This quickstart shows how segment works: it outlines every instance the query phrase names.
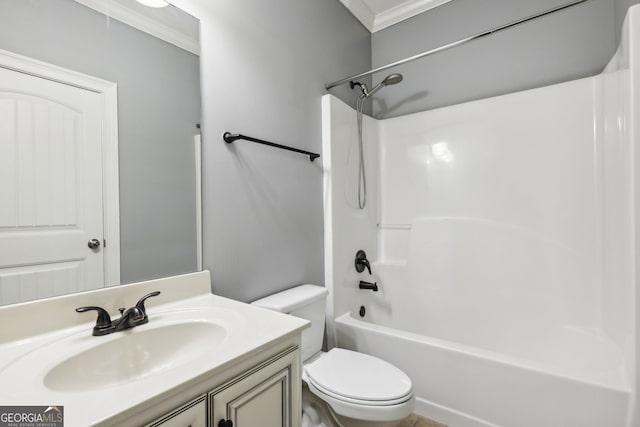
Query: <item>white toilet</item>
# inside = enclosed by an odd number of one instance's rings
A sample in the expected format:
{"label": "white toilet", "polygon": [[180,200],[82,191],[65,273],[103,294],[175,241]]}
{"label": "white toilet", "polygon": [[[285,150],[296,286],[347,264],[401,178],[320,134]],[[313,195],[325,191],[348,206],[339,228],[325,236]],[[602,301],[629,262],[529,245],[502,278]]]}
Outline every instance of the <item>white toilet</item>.
{"label": "white toilet", "polygon": [[[254,305],[303,318],[311,321],[311,327],[303,331],[301,348],[303,364],[303,380],[313,394],[326,403],[337,416],[340,422],[350,426],[360,425],[373,426],[392,426],[413,412],[415,400],[410,379],[404,372],[387,362],[373,356],[348,350],[335,348],[326,353],[321,351],[324,334],[326,298],[328,294],[326,288],[313,285],[301,285],[266,297],[253,302]],[[303,404],[303,426],[321,426],[330,425],[320,419],[315,408]]]}

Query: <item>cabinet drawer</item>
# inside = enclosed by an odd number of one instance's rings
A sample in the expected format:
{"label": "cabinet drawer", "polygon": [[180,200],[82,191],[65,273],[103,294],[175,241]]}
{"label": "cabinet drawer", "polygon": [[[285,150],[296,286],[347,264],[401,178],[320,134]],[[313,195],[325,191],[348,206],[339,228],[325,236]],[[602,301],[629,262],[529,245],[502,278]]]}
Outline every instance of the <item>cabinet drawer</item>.
{"label": "cabinet drawer", "polygon": [[206,406],[206,397],[204,395],[188,403],[147,425],[147,427],[207,427]]}

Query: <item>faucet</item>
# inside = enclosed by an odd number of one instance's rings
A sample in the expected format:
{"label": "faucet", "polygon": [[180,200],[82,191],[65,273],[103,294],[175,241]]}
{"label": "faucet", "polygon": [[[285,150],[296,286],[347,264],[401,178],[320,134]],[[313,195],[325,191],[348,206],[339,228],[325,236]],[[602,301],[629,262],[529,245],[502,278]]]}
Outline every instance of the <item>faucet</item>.
{"label": "faucet", "polygon": [[369,261],[367,260],[367,256],[364,250],[358,250],[356,256],[355,261],[355,265],[356,271],[360,273],[364,271],[365,267],[367,269],[369,274],[371,275],[372,273]]}
{"label": "faucet", "polygon": [[360,289],[371,290],[375,292],[379,291],[378,290],[377,281],[376,283],[372,283],[364,281],[360,281],[359,283],[359,287]]}
{"label": "faucet", "polygon": [[112,321],[108,312],[103,308],[95,306],[89,306],[76,308],[76,312],[80,313],[90,311],[97,311],[98,313],[96,324],[93,329],[92,335],[96,336],[100,336],[129,329],[140,325],[148,323],[148,317],[146,313],[145,302],[148,298],[159,295],[160,291],[155,291],[144,296],[137,302],[135,306],[128,309],[120,308],[121,318]]}
{"label": "faucet", "polygon": [[125,310],[120,308],[121,318],[113,322],[114,324],[114,332],[120,331],[144,324],[148,323],[148,318],[144,304],[145,300],[151,297],[159,295],[160,291],[155,291],[144,296],[137,302],[135,306]]}

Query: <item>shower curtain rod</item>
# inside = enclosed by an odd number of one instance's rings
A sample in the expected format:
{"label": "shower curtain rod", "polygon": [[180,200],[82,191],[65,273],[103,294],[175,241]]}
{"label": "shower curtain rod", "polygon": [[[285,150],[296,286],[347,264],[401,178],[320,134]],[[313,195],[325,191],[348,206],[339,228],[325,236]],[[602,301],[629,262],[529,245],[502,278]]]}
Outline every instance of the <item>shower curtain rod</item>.
{"label": "shower curtain rod", "polygon": [[369,75],[425,57],[451,48],[459,46],[478,39],[486,37],[501,31],[536,19],[586,2],[590,0],[577,0],[545,11],[505,25],[480,33],[456,41],[415,55],[386,65],[330,83],[325,85],[325,89],[329,89]]}

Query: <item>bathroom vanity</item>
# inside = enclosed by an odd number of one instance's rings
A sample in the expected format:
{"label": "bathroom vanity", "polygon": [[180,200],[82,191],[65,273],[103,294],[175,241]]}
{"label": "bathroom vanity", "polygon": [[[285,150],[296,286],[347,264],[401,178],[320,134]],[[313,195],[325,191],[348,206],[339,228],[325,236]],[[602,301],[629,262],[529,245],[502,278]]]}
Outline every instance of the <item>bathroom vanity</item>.
{"label": "bathroom vanity", "polygon": [[[210,294],[210,274],[205,271],[0,308],[0,321],[4,325],[0,337],[0,405],[38,405],[63,407],[65,427],[96,425],[105,426],[191,426],[240,427],[244,426],[291,427],[300,425],[301,401],[301,368],[300,343],[302,330],[309,326],[307,321],[273,312]],[[148,323],[102,336],[93,336],[92,331],[96,321],[95,313],[76,313],[75,308],[86,306],[100,306],[116,318],[121,307],[132,307],[141,296],[160,290],[159,295],[146,301]]]}
{"label": "bathroom vanity", "polygon": [[299,351],[297,347],[292,347],[269,359],[244,371],[239,375],[161,417],[147,426],[152,427],[184,426],[201,427],[207,426],[228,427],[243,425],[250,426],[298,426],[293,421],[294,417],[299,424],[300,408],[292,406],[292,390],[298,387],[293,372],[299,362]]}

